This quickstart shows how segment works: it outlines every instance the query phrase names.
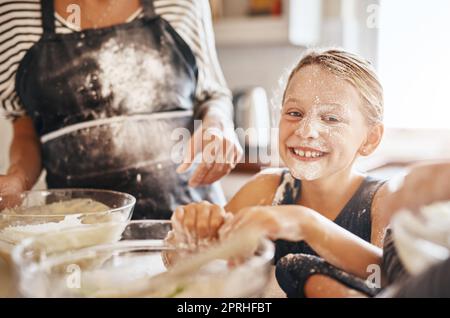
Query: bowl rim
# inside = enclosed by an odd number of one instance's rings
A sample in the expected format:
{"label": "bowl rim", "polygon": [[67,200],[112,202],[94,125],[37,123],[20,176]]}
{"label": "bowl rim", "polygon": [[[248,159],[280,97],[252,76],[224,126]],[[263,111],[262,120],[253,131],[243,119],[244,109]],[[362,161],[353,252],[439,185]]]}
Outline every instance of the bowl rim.
{"label": "bowl rim", "polygon": [[[45,261],[24,265],[29,270],[39,270],[46,269],[64,262],[83,258],[84,254],[87,258],[92,253],[107,251],[116,252],[125,251],[129,249],[142,249],[160,251],[167,251],[176,250],[176,247],[164,244],[163,239],[128,239],[126,240],[109,243],[105,243],[82,247],[78,249],[58,253],[58,254],[45,259]],[[259,266],[272,261],[273,259],[275,247],[273,242],[267,238],[261,236],[258,250],[261,250],[261,253],[250,258],[241,265],[254,266]],[[76,226],[69,229],[73,231],[96,227],[124,225],[122,234],[127,227],[133,224],[171,224],[171,220],[145,219],[143,220],[134,220],[122,222],[108,222],[96,224],[91,224],[81,227]],[[13,261],[18,268],[22,270],[24,264],[19,264],[23,259],[22,254],[31,244],[37,240],[43,239],[43,236],[37,236],[28,238],[20,242],[12,251],[12,257]],[[52,232],[43,235],[48,237],[52,235],[61,234]],[[154,244],[155,241],[161,241],[163,244]]]}
{"label": "bowl rim", "polygon": [[[126,227],[132,224],[137,224],[141,223],[148,224],[171,224],[171,220],[165,220],[150,219],[146,220],[130,220],[106,222],[91,224],[76,225],[65,229],[64,232],[69,232],[71,233],[81,231],[87,231],[98,228],[107,227],[123,226],[122,235],[126,228]],[[62,232],[58,231],[54,232],[52,231],[41,235],[33,236],[24,239],[14,246],[13,247],[11,253],[12,258],[16,266],[20,266],[20,264],[25,259],[22,257],[25,250],[37,241],[42,240],[57,235],[61,235]],[[85,246],[71,252],[73,254],[83,250],[91,249],[92,250],[97,247],[105,249],[107,247],[111,248],[119,243],[125,247],[125,242],[140,242],[144,241],[147,242],[156,240],[146,240],[129,240],[119,241],[112,243],[107,243],[97,244],[90,246]],[[143,242],[139,244],[143,246]],[[61,251],[62,254],[65,253]]]}
{"label": "bowl rim", "polygon": [[[18,277],[33,275],[38,272],[47,271],[54,266],[57,266],[72,261],[76,262],[84,258],[95,257],[95,253],[99,251],[105,251],[113,253],[130,250],[135,251],[143,249],[148,251],[154,249],[155,253],[170,250],[174,250],[174,248],[163,244],[159,245],[150,243],[156,241],[151,239],[135,240],[127,240],[90,246],[82,247],[73,251],[58,253],[42,261],[34,262],[27,262],[20,264],[16,261],[20,258],[19,247],[21,246],[22,253],[27,246],[26,242],[30,243],[37,238],[32,237],[23,241],[13,250],[12,257]],[[267,270],[272,263],[274,255],[275,247],[274,243],[266,237],[260,237],[259,252],[237,267],[235,270],[240,271],[243,269],[254,271],[256,269],[262,269]],[[125,227],[131,224],[171,224],[170,220],[147,219],[145,220],[134,220],[125,222]],[[105,223],[88,225],[94,227],[101,225],[124,224],[120,222],[109,222]],[[267,278],[264,284],[269,283]],[[22,282],[18,285],[21,289]],[[34,297],[29,295],[27,297]]]}
{"label": "bowl rim", "polygon": [[[18,218],[16,219],[34,217],[38,218],[51,217],[61,217],[81,215],[101,215],[107,213],[114,213],[129,208],[133,209],[137,201],[135,197],[129,193],[112,190],[105,189],[83,188],[57,188],[53,189],[37,190],[32,190],[24,191],[20,193],[16,194],[4,195],[0,195],[0,203],[3,198],[15,196],[19,196],[22,197],[28,194],[37,193],[45,194],[69,192],[90,192],[107,193],[120,195],[125,197],[131,201],[123,206],[116,208],[109,209],[105,211],[88,213],[84,213],[58,214],[4,214],[0,212],[0,218]],[[130,213],[129,220],[132,216],[132,213]]]}

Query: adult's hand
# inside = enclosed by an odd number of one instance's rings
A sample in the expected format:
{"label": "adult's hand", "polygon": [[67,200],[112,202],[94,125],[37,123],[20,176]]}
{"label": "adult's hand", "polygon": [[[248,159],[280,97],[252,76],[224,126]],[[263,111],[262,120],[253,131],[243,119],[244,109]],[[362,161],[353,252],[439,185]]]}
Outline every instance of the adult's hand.
{"label": "adult's hand", "polygon": [[19,176],[15,174],[9,174],[7,175],[0,175],[0,212],[6,208],[11,208],[15,206],[20,203],[20,193],[26,190],[26,184],[24,180]]}
{"label": "adult's hand", "polygon": [[10,174],[4,175],[0,175],[0,195],[9,195],[18,194],[26,190],[26,180],[17,174],[13,173]]}
{"label": "adult's hand", "polygon": [[196,130],[189,141],[183,162],[177,169],[177,173],[184,173],[191,167],[197,154],[201,153],[201,162],[193,174],[189,181],[189,185],[193,187],[201,186],[210,184],[220,179],[229,173],[241,159],[243,152],[242,148],[233,130],[229,128],[223,129],[206,125]]}

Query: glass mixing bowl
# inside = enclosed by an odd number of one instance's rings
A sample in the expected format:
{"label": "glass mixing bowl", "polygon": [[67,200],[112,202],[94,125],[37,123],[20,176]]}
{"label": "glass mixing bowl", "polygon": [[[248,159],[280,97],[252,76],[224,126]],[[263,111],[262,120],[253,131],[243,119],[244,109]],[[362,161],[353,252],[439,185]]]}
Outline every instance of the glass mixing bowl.
{"label": "glass mixing bowl", "polygon": [[109,222],[121,222],[125,223],[131,219],[132,213],[136,200],[132,195],[113,191],[88,189],[56,189],[54,190],[30,191],[14,195],[0,196],[0,256],[8,260],[12,248],[22,240],[35,235],[41,235],[52,232],[61,232],[68,228],[93,224]]}
{"label": "glass mixing bowl", "polygon": [[[256,252],[239,265],[230,266],[226,259],[212,258],[200,266],[192,268],[181,275],[173,273],[173,269],[166,269],[165,254],[176,251],[163,240],[172,227],[170,221],[146,220],[129,222],[122,233],[120,241],[88,247],[76,248],[71,247],[65,251],[47,246],[55,234],[31,238],[19,244],[13,253],[21,295],[27,297],[250,297],[260,295],[270,278],[270,266],[274,251],[273,243],[267,240],[262,240]],[[100,231],[110,231],[114,224],[92,225]],[[179,263],[190,262],[188,257]],[[74,229],[75,233],[81,229]],[[190,259],[195,259],[195,255]]]}
{"label": "glass mixing bowl", "polygon": [[410,274],[415,275],[419,274],[434,264],[444,261],[450,256],[450,202],[440,202],[424,207],[417,214],[406,210],[398,213],[393,219],[392,224],[394,243],[403,264]]}

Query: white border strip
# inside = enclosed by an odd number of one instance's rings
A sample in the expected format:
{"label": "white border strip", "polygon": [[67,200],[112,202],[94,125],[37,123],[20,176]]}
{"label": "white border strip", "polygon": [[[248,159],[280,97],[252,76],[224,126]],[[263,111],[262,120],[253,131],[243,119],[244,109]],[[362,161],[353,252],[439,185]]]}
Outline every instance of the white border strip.
{"label": "white border strip", "polygon": [[179,111],[161,112],[150,114],[145,114],[125,116],[119,116],[108,118],[89,121],[76,124],[65,127],[53,132],[43,135],[40,140],[43,144],[47,142],[62,136],[73,132],[79,130],[91,127],[98,126],[115,123],[127,120],[131,120],[134,121],[144,119],[156,119],[175,118],[189,116],[193,116],[193,110],[187,110],[185,111]]}

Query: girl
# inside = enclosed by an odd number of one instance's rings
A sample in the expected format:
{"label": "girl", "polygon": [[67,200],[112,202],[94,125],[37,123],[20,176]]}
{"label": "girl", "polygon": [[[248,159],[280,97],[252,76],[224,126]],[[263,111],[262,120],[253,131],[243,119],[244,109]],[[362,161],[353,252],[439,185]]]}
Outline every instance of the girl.
{"label": "girl", "polygon": [[[365,282],[369,265],[381,263],[382,252],[380,248],[387,220],[378,206],[386,187],[383,182],[357,172],[353,167],[355,160],[360,156],[368,156],[376,149],[383,135],[383,99],[382,88],[372,67],[368,62],[355,55],[341,50],[313,50],[305,54],[290,74],[282,101],[281,118],[279,124],[279,153],[287,168],[279,170],[267,170],[257,175],[236,194],[224,208],[204,202],[187,205],[176,209],[172,218],[178,238],[197,242],[218,236],[218,229],[223,237],[240,228],[257,227],[276,241],[277,280],[288,296],[314,295],[316,286],[326,287],[334,296],[357,295],[354,289],[372,296],[377,288],[369,288]],[[236,215],[223,226],[226,211]],[[351,278],[346,272],[357,276]]]}

